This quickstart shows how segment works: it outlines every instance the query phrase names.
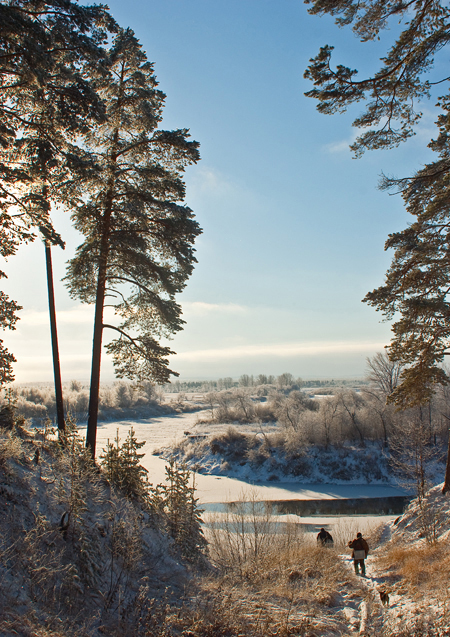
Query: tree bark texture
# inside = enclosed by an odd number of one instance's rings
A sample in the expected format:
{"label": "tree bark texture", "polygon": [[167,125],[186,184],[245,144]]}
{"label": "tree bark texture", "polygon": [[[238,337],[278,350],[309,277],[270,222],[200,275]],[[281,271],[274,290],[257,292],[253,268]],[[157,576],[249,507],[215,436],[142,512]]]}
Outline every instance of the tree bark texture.
{"label": "tree bark texture", "polygon": [[88,419],[86,437],[86,445],[91,451],[93,459],[95,459],[99,401],[102,338],[103,332],[103,317],[108,258],[113,195],[110,190],[107,197],[104,215],[102,222],[102,234],[101,236],[95,312],[93,343],[93,348],[91,372],[90,393],[88,412]]}
{"label": "tree bark texture", "polygon": [[45,243],[46,262],[49,308],[52,347],[53,364],[55,389],[57,419],[58,431],[61,432],[65,430],[64,410],[62,389],[59,354],[56,318],[52,267],[51,250],[50,244],[47,240]]}
{"label": "tree bark texture", "polygon": [[442,491],[443,495],[450,491],[450,434],[449,436],[448,446],[447,459],[445,477],[444,481],[444,485]]}

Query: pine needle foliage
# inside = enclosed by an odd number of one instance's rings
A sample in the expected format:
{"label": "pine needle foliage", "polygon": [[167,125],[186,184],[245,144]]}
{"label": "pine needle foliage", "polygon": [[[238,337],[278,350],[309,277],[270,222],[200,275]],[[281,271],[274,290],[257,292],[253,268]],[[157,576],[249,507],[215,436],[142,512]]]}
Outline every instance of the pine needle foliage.
{"label": "pine needle foliage", "polygon": [[430,400],[434,392],[433,386],[437,383],[446,384],[450,381],[442,365],[445,356],[450,354],[450,262],[448,252],[448,243],[450,235],[450,222],[448,212],[450,181],[450,148],[448,135],[450,124],[450,101],[440,102],[445,111],[438,119],[439,135],[429,146],[440,155],[438,160],[427,165],[411,178],[399,180],[385,178],[382,184],[384,188],[396,187],[401,193],[408,211],[415,220],[404,230],[390,235],[384,249],[394,249],[394,256],[386,276],[384,284],[366,295],[365,301],[383,313],[387,319],[397,318],[392,328],[394,334],[389,351],[390,359],[408,364],[400,377],[401,382],[391,394],[390,400],[402,407],[424,404]]}
{"label": "pine needle foliage", "polygon": [[[7,296],[4,292],[0,291],[0,326],[2,330],[9,329],[14,330],[18,317],[16,312],[23,308]],[[13,364],[16,360],[14,356],[3,344],[3,340],[0,338],[0,386],[10,383],[14,381]],[[0,271],[0,279],[6,278],[6,274]],[[0,253],[1,255],[1,246]]]}
{"label": "pine needle foliage", "polygon": [[[318,100],[318,111],[328,114],[345,111],[349,105],[363,100],[368,102],[366,111],[353,122],[354,126],[366,129],[351,147],[358,157],[366,150],[392,147],[409,138],[421,116],[416,106],[417,102],[431,95],[434,84],[448,90],[438,99],[437,106],[441,111],[437,121],[440,135],[427,146],[439,154],[439,159],[427,165],[411,177],[398,179],[382,176],[381,189],[397,189],[415,220],[404,230],[390,235],[384,247],[395,251],[384,284],[366,295],[365,301],[383,313],[386,319],[396,319],[392,328],[394,336],[388,349],[390,360],[403,366],[399,381],[387,399],[401,409],[429,404],[438,384],[447,385],[450,380],[442,365],[445,356],[450,354],[450,274],[448,247],[450,234],[449,215],[449,177],[450,165],[449,142],[450,118],[449,75],[433,73],[433,82],[425,76],[434,68],[435,57],[443,51],[447,52],[450,41],[450,7],[440,0],[409,2],[392,2],[388,0],[371,0],[362,3],[352,0],[306,0],[311,6],[310,13],[335,16],[338,26],[353,25],[354,34],[363,42],[372,41],[393,22],[402,24],[400,35],[382,60],[381,68],[371,77],[357,80],[357,71],[341,65],[333,69],[331,65],[332,46],[324,45],[316,57],[311,59],[304,76],[314,82],[314,88],[305,94]],[[450,490],[450,443],[444,491]]]}
{"label": "pine needle foliage", "polygon": [[151,486],[148,480],[148,472],[139,462],[145,456],[137,451],[145,445],[145,441],[138,442],[133,428],[131,427],[123,444],[120,444],[119,431],[118,429],[114,443],[107,442],[106,451],[100,456],[102,470],[109,481],[117,488],[129,498],[145,499],[149,492]]}
{"label": "pine needle foliage", "polygon": [[[448,212],[450,185],[450,146],[449,141],[450,119],[450,99],[442,99],[440,104],[444,112],[438,118],[439,136],[428,145],[440,156],[437,160],[427,165],[409,179],[383,179],[382,187],[388,189],[394,187],[400,191],[407,208],[415,220],[404,230],[390,235],[384,249],[394,249],[394,255],[383,284],[366,295],[364,301],[376,308],[388,319],[396,319],[392,326],[393,336],[389,350],[390,359],[406,365],[400,376],[400,381],[387,400],[402,408],[430,403],[437,385],[448,385],[450,379],[442,363],[450,353],[450,261],[448,251],[448,244],[450,236],[450,221]],[[450,490],[450,449],[449,445],[444,492]]]}
{"label": "pine needle foliage", "polygon": [[[105,40],[108,30],[115,30],[115,22],[103,6],[84,7],[68,0],[1,0],[0,5],[0,89],[0,255],[6,258],[14,255],[20,243],[34,241],[37,229],[50,243],[64,245],[53,227],[50,216],[51,202],[70,204],[68,175],[80,164],[81,150],[69,142],[93,120],[104,116],[103,106],[90,81],[88,67],[100,69],[103,52],[101,45]],[[0,301],[0,327],[13,329],[20,307],[1,292]],[[15,358],[0,343],[0,384],[11,382],[14,378],[12,368]],[[0,278],[6,278],[5,272],[0,272]]]}
{"label": "pine needle foliage", "polygon": [[305,95],[317,99],[319,112],[330,114],[346,111],[349,105],[366,100],[368,108],[352,123],[356,127],[366,129],[351,147],[357,157],[363,154],[365,150],[394,147],[414,134],[414,127],[423,115],[417,109],[416,103],[429,95],[434,84],[446,84],[450,77],[439,77],[434,82],[424,77],[433,67],[435,56],[448,46],[450,39],[450,10],[447,4],[439,0],[410,2],[383,0],[369,0],[361,3],[356,0],[305,0],[311,5],[310,14],[335,16],[336,22],[341,27],[352,25],[354,34],[363,43],[379,39],[380,32],[388,29],[391,24],[402,24],[400,35],[381,60],[380,68],[370,77],[358,79],[357,70],[340,64],[333,68],[331,62],[333,47],[329,45],[322,46],[318,55],[310,60],[310,64],[304,75],[314,83],[314,87]]}
{"label": "pine needle foliage", "polygon": [[[106,120],[91,129],[85,138],[85,148],[90,152],[96,167],[84,181],[85,197],[72,216],[76,228],[85,238],[68,267],[67,282],[72,298],[96,305],[87,442],[94,455],[95,451],[102,337],[105,326],[119,335],[105,347],[112,356],[117,377],[165,383],[174,372],[168,368],[167,356],[173,352],[159,344],[157,338],[168,337],[182,328],[181,309],[175,300],[175,294],[183,290],[196,262],[193,246],[194,241],[201,231],[189,207],[179,204],[185,197],[185,188],[181,176],[186,166],[199,161],[198,142],[189,141],[188,130],[163,131],[158,129],[165,95],[158,89],[153,67],[130,29],[119,31],[108,53],[110,75],[96,86],[106,108]],[[104,323],[105,300],[122,322],[113,325]]]}
{"label": "pine needle foliage", "polygon": [[204,511],[198,507],[198,500],[195,496],[195,477],[191,478],[191,473],[184,463],[179,465],[172,458],[166,466],[166,484],[156,486],[153,501],[157,509],[164,514],[167,531],[174,541],[175,547],[184,559],[191,562],[201,563],[206,553],[207,547],[207,542],[203,534],[201,515]]}
{"label": "pine needle foliage", "polygon": [[59,431],[59,442],[56,447],[58,451],[56,466],[57,473],[56,477],[58,484],[57,494],[58,504],[64,506],[64,512],[60,525],[64,535],[68,535],[73,539],[78,539],[83,532],[82,515],[86,510],[88,501],[95,501],[99,490],[99,473],[79,433],[75,422],[69,417],[64,431]]}

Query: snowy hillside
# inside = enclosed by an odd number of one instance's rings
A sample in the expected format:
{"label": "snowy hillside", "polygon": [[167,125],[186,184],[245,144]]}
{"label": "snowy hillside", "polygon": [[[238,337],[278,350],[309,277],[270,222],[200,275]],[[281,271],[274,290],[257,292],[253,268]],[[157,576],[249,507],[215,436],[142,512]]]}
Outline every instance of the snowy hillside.
{"label": "snowy hillside", "polygon": [[189,577],[187,565],[180,560],[180,552],[167,530],[162,509],[160,514],[142,499],[125,497],[115,490],[98,469],[90,463],[76,432],[72,432],[64,450],[52,437],[31,432],[20,425],[13,431],[0,430],[0,635],[113,635],[118,624],[133,626],[139,620],[136,614],[148,612],[150,600],[179,598]]}

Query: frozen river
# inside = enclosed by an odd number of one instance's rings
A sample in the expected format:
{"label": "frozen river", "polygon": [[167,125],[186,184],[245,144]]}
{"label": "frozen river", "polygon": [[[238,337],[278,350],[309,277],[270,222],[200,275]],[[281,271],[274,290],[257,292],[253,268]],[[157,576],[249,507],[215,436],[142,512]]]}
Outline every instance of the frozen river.
{"label": "frozen river", "polygon": [[[396,487],[385,485],[357,485],[301,484],[293,482],[285,483],[278,482],[250,483],[242,480],[219,476],[196,474],[197,495],[201,504],[227,502],[241,500],[248,500],[250,495],[259,500],[270,501],[301,499],[309,500],[326,499],[389,497],[404,495],[404,491]],[[140,452],[145,454],[142,463],[149,472],[149,480],[154,484],[163,483],[165,478],[165,460],[153,455],[153,450],[166,446],[183,437],[185,431],[195,432],[195,427],[200,413],[195,412],[131,421],[100,422],[98,427],[97,436],[97,455],[100,455],[108,440],[113,441],[118,428],[122,443],[132,425],[139,441],[146,441]]]}

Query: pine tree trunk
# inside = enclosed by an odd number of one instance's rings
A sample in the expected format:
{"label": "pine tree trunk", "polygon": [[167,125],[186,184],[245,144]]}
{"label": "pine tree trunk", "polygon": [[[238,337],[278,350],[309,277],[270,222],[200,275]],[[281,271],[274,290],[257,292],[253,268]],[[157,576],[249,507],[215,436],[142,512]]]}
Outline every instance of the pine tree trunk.
{"label": "pine tree trunk", "polygon": [[65,430],[65,425],[63,399],[61,378],[59,352],[58,343],[54,294],[52,263],[51,256],[51,248],[49,242],[45,241],[46,264],[49,307],[51,335],[54,376],[56,404],[58,431],[61,432]]}
{"label": "pine tree trunk", "polygon": [[103,331],[103,317],[109,248],[111,229],[111,220],[113,205],[115,179],[114,175],[117,158],[117,144],[119,137],[119,132],[117,128],[114,134],[110,159],[110,175],[105,202],[105,207],[101,225],[100,250],[98,265],[98,271],[96,301],[93,341],[93,349],[91,371],[90,394],[88,412],[88,419],[86,437],[86,447],[91,450],[92,457],[95,461],[99,400],[102,339]]}
{"label": "pine tree trunk", "polygon": [[444,481],[444,485],[442,491],[443,495],[450,491],[450,434],[449,436],[448,446],[447,459],[445,477]]}
{"label": "pine tree trunk", "polygon": [[88,412],[88,418],[86,438],[86,445],[91,451],[93,459],[95,460],[99,399],[101,360],[102,337],[103,333],[103,317],[108,257],[112,208],[112,188],[107,198],[107,203],[102,224],[102,233],[100,245],[99,266],[98,273],[93,340],[93,348],[91,372],[90,393]]}
{"label": "pine tree trunk", "polygon": [[106,268],[99,269],[97,289],[93,341],[93,347],[91,371],[90,392],[87,429],[86,438],[86,447],[90,448],[93,459],[95,459],[96,443],[96,437],[98,417],[100,380],[101,357],[103,326],[103,313],[105,289],[105,278]]}

